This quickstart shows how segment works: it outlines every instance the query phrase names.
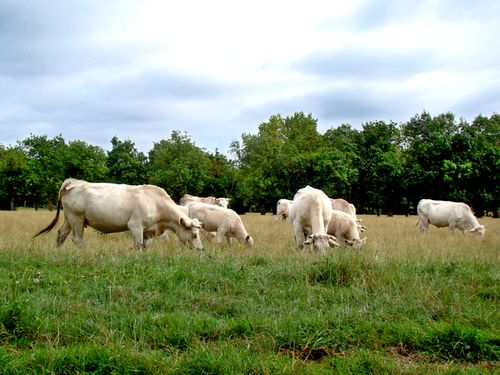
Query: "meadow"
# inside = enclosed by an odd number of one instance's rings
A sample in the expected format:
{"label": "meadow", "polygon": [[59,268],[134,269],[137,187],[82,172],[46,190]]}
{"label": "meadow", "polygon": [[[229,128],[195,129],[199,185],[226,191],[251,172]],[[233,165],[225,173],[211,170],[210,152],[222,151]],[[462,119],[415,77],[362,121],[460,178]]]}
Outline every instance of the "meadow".
{"label": "meadow", "polygon": [[337,247],[324,256],[295,248],[290,223],[276,221],[273,215],[245,214],[242,221],[256,242],[252,249],[238,244],[218,246],[204,239],[205,249],[201,251],[184,247],[174,235],[166,241],[158,237],[148,249],[134,251],[129,233],[103,235],[89,228],[84,233],[85,247],[79,249],[69,240],[60,248],[55,247],[56,230],[34,239],[32,235],[49,223],[56,213],[45,211],[19,210],[14,212],[0,212],[0,374],[279,374],[478,374],[500,373],[500,219],[484,218],[478,220],[488,229],[485,238],[456,232],[452,237],[446,229],[431,227],[428,234],[422,236],[415,225],[416,217],[392,217],[360,216],[367,229],[367,243],[360,249]]}

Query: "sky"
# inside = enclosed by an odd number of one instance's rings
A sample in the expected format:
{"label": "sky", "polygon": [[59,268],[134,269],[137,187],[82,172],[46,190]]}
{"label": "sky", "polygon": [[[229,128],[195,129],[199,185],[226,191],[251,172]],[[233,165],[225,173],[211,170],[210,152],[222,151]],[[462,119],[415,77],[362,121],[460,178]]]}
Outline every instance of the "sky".
{"label": "sky", "polygon": [[61,134],[66,141],[80,140],[107,150],[111,149],[111,139],[131,140],[138,150],[147,154],[157,142],[170,138],[172,131],[186,133],[197,146],[211,152],[228,153],[232,141],[240,141],[243,133],[257,134],[259,125],[277,113],[286,118],[299,111],[317,118],[319,133],[346,123],[357,129],[369,121],[405,122],[424,111],[434,115],[450,112],[470,122],[478,115],[490,116],[500,111],[500,0],[431,0],[427,1],[387,0],[310,0],[306,1],[256,0],[251,1],[203,0],[115,0],[0,0],[0,144],[7,148],[32,135],[53,137]]}

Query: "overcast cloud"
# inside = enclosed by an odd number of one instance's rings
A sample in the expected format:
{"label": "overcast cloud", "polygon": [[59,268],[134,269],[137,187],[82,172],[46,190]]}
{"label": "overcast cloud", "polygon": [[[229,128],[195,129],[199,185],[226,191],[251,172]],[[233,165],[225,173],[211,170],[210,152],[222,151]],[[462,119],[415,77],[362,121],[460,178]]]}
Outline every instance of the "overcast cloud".
{"label": "overcast cloud", "polygon": [[364,122],[377,120],[403,122],[425,110],[434,115],[450,111],[468,121],[480,114],[488,116],[500,110],[500,2],[493,0],[406,1],[402,0],[300,1],[257,0],[252,2],[187,0],[181,1],[1,0],[0,8],[0,145],[9,146],[34,134],[52,137],[61,134],[66,141],[79,140],[110,150],[112,136],[133,141],[138,149],[146,153],[160,140],[169,138],[173,130],[185,131],[197,145],[211,152],[227,152],[231,141],[240,139],[241,133],[257,133],[258,125],[278,113],[285,117],[300,111],[317,117],[320,132],[347,122],[359,130]]}

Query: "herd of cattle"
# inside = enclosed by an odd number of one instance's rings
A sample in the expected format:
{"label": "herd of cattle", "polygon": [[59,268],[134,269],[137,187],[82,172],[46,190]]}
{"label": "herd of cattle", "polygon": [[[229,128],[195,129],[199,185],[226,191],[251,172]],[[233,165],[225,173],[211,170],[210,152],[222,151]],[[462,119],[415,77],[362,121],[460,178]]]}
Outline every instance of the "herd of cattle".
{"label": "herd of cattle", "polygon": [[[135,248],[146,247],[155,236],[167,237],[169,231],[174,232],[180,240],[197,249],[204,249],[200,235],[204,233],[221,243],[225,236],[230,243],[232,238],[236,238],[239,242],[251,247],[254,241],[247,231],[239,215],[228,207],[230,199],[209,197],[203,198],[185,194],[177,205],[162,188],[152,185],[132,185],[105,183],[94,183],[70,178],[64,181],[60,188],[56,216],[50,224],[35,235],[35,237],[54,228],[58,221],[61,209],[64,208],[64,221],[57,234],[57,245],[61,246],[71,232],[74,244],[83,245],[84,227],[89,226],[103,233],[130,231]],[[295,241],[297,246],[311,245],[314,250],[324,252],[331,246],[348,245],[358,247],[366,243],[366,238],[359,237],[366,229],[356,216],[356,207],[342,199],[331,199],[322,190],[308,186],[299,189],[292,200],[280,199],[277,204],[277,220],[287,220],[292,224]],[[417,209],[421,232],[427,232],[429,223],[439,227],[449,227],[452,234],[456,228],[464,232],[469,231],[484,236],[486,230],[476,219],[469,206],[464,203],[423,199],[419,203]]]}

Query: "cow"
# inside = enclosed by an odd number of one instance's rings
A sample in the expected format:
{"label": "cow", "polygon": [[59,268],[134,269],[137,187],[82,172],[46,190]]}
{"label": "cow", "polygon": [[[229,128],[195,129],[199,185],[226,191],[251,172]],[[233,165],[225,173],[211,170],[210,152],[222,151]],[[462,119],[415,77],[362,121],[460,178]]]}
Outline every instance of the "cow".
{"label": "cow", "polygon": [[428,227],[429,223],[439,228],[442,227],[449,227],[450,233],[453,234],[455,229],[460,229],[464,235],[467,231],[478,234],[484,237],[486,230],[483,225],[480,225],[469,206],[462,202],[443,201],[427,199],[423,199],[419,201],[417,208],[418,218],[417,224],[420,224],[420,231],[424,233],[428,231]]}
{"label": "cow", "polygon": [[356,209],[354,205],[345,200],[341,198],[330,198],[332,209],[340,211],[347,213],[351,215],[355,218],[356,221],[359,221],[356,216]]}
{"label": "cow", "polygon": [[366,237],[360,240],[360,233],[359,226],[356,221],[354,217],[350,214],[337,210],[333,210],[332,215],[328,224],[327,233],[336,237],[337,241],[340,245],[346,244],[355,247],[359,247],[366,242]]}
{"label": "cow", "polygon": [[35,237],[52,229],[57,223],[61,209],[64,208],[64,222],[57,232],[57,246],[61,246],[71,231],[73,243],[82,247],[84,228],[89,226],[103,233],[123,232],[130,229],[135,249],[147,246],[154,236],[166,229],[171,230],[176,233],[180,240],[197,249],[203,249],[200,237],[201,223],[196,219],[190,219],[162,188],[152,185],[132,185],[105,183],[91,183],[70,178],[65,180],[60,187],[56,216],[50,224],[35,235]]}
{"label": "cow", "polygon": [[328,197],[322,190],[316,189],[310,186],[306,186],[305,188],[299,189],[295,195],[290,208],[290,220],[293,226],[295,241],[297,246],[312,245],[313,250],[324,253],[331,246],[339,246],[334,236],[328,235],[326,231],[328,223],[332,214],[331,204]]}
{"label": "cow", "polygon": [[244,226],[240,217],[234,210],[206,203],[196,202],[197,203],[192,203],[188,206],[189,212],[189,217],[193,219],[197,219],[203,223],[203,229],[208,232],[216,232],[215,239],[218,244],[222,243],[224,237],[226,237],[229,243],[231,243],[231,238],[236,238],[240,243],[248,246],[252,246],[254,242],[252,238],[248,233]]}
{"label": "cow", "polygon": [[221,207],[228,208],[230,200],[230,198],[227,198],[223,197],[217,198],[212,196],[206,197],[199,197],[188,194],[185,194],[179,201],[180,205],[185,206],[186,206],[194,202],[199,202],[206,203],[219,206]]}
{"label": "cow", "polygon": [[277,216],[275,220],[277,221],[282,220],[287,220],[289,216],[289,213],[290,207],[293,201],[288,199],[279,199],[277,203],[276,214]]}

